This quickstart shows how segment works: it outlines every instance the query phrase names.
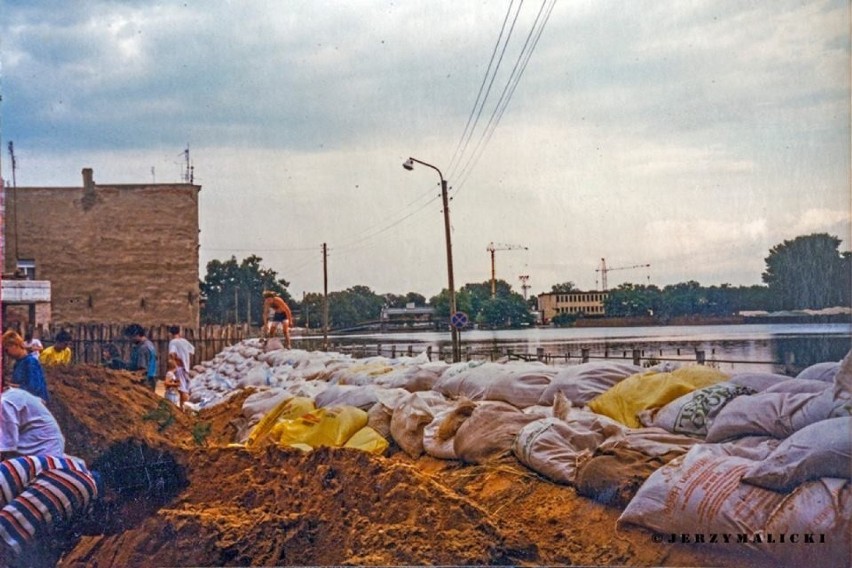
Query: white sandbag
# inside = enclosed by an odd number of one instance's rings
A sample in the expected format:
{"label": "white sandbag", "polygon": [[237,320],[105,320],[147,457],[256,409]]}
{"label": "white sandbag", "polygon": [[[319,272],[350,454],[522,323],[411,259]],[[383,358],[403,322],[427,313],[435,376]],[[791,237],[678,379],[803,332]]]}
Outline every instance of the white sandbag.
{"label": "white sandbag", "polygon": [[474,366],[467,366],[456,369],[455,365],[445,372],[432,389],[450,398],[464,397],[472,400],[483,400],[489,383],[496,381],[505,376],[511,376],[512,372],[510,365],[489,362]]}
{"label": "white sandbag", "polygon": [[402,399],[408,396],[409,393],[403,389],[395,388],[391,389],[376,389],[376,396],[378,400],[368,411],[368,425],[387,439],[391,438],[391,421],[394,410]]}
{"label": "white sandbag", "polygon": [[796,377],[797,379],[804,380],[815,380],[829,383],[833,383],[836,375],[840,368],[840,362],[822,362],[810,366],[802,370]]}
{"label": "white sandbag", "polygon": [[375,384],[383,386],[387,388],[402,388],[410,392],[415,392],[431,390],[439,379],[440,374],[434,370],[414,367],[403,371],[380,376],[375,379]]}
{"label": "white sandbag", "polygon": [[708,429],[706,442],[718,442],[746,435],[767,435],[779,438],[785,438],[797,430],[814,422],[828,418],[834,409],[833,396],[830,385],[826,384],[822,393],[809,393],[795,394],[763,391],[754,395],[739,397],[729,402],[718,414]]}
{"label": "white sandbag", "polygon": [[403,451],[413,458],[417,458],[424,452],[423,443],[423,430],[434,418],[435,413],[420,393],[412,393],[401,400],[393,412],[390,426],[391,430],[391,436]]}
{"label": "white sandbag", "polygon": [[379,401],[376,392],[378,388],[373,385],[366,385],[360,386],[352,385],[330,384],[325,390],[316,396],[315,401],[318,408],[334,406],[353,406],[365,410],[367,410]]}
{"label": "white sandbag", "polygon": [[[641,526],[661,535],[715,535],[721,544],[724,535],[741,550],[759,554],[765,558],[773,558],[782,565],[799,565],[799,561],[810,556],[810,566],[817,557],[820,565],[831,566],[848,565],[849,485],[843,481],[829,478],[805,483],[790,494],[778,493],[740,482],[742,475],[753,463],[748,459],[715,455],[702,445],[696,445],[685,455],[660,468],[649,477],[619,517],[618,527],[629,524]],[[807,544],[804,534],[816,535],[825,534],[825,544],[834,541],[827,546]],[[788,546],[778,546],[782,533]],[[789,539],[794,533],[796,542],[790,544]]]}
{"label": "white sandbag", "polygon": [[604,416],[571,408],[568,421],[557,418],[540,419],[526,425],[518,432],[512,447],[513,452],[520,462],[540,474],[558,483],[573,485],[578,468],[592,456],[595,449],[608,438],[619,436],[626,427]]}
{"label": "white sandbag", "polygon": [[[738,396],[754,394],[756,390],[727,381],[690,392],[669,403],[657,411],[643,411],[639,416],[640,421],[646,425],[662,428],[670,432],[702,436],[706,436],[709,426],[725,405]],[[646,417],[650,414],[654,417],[649,422]]]}
{"label": "white sandbag", "polygon": [[425,453],[435,458],[451,460],[459,459],[454,449],[454,440],[459,428],[471,415],[478,404],[463,398],[461,401],[436,413],[434,420],[425,427],[423,433],[423,443]]}
{"label": "white sandbag", "polygon": [[[849,537],[852,532],[852,484],[845,480],[836,478],[824,478],[800,485],[779,507],[772,511],[764,531],[766,535],[776,535],[775,543],[766,545],[765,550],[779,565],[811,568],[817,566],[849,566],[852,555],[852,541]],[[782,543],[777,536],[782,534],[787,536]],[[791,535],[798,535],[795,542],[791,542]]]}
{"label": "white sandbag", "polygon": [[271,385],[272,370],[267,364],[260,364],[245,372],[242,376],[237,379],[237,388],[258,387],[263,387]]}
{"label": "white sandbag", "polygon": [[786,393],[793,394],[822,393],[827,387],[826,382],[804,379],[796,379],[794,378],[779,382],[761,391],[763,393]]}
{"label": "white sandbag", "polygon": [[259,415],[261,417],[277,406],[282,402],[293,396],[281,388],[270,388],[253,393],[244,400],[241,411],[242,416],[249,420]]}
{"label": "white sandbag", "polygon": [[783,495],[739,482],[742,476],[753,464],[751,460],[730,456],[720,456],[705,450],[702,445],[695,445],[686,455],[673,460],[653,473],[645,482],[618,519],[618,525],[635,524],[662,534],[681,533],[744,533],[752,535],[762,530],[768,520],[770,512],[784,500]]}
{"label": "white sandbag", "polygon": [[766,459],[777,447],[783,441],[770,436],[746,436],[722,443],[705,443],[703,446],[706,452],[719,456],[733,456],[743,458],[752,461],[760,461]]}
{"label": "white sandbag", "polygon": [[614,362],[590,362],[574,365],[560,367],[550,384],[544,391],[539,399],[539,404],[546,405],[552,405],[555,394],[561,391],[574,405],[583,405],[627,377],[645,371],[642,367],[626,363]]}
{"label": "white sandbag", "polygon": [[755,464],[743,477],[744,482],[777,491],[789,491],[804,482],[824,477],[834,477],[852,479],[852,417],[841,417],[821,421],[810,425],[796,432],[784,441],[764,460]]}
{"label": "white sandbag", "polygon": [[731,375],[728,381],[734,384],[750,388],[757,392],[765,391],[764,390],[780,383],[791,379],[791,377],[784,375],[772,373],[750,372],[739,372]]}
{"label": "white sandbag", "polygon": [[524,413],[514,406],[507,403],[492,401],[482,401],[473,411],[470,417],[461,424],[453,440],[453,448],[456,456],[461,460],[468,463],[480,464],[511,451],[512,446],[519,431],[530,422],[535,421],[536,417]]}
{"label": "white sandbag", "polygon": [[550,384],[557,372],[554,367],[543,364],[534,364],[529,364],[510,367],[511,373],[499,376],[487,383],[483,396],[484,400],[505,402],[519,408],[524,408],[536,405],[541,397],[544,391]]}

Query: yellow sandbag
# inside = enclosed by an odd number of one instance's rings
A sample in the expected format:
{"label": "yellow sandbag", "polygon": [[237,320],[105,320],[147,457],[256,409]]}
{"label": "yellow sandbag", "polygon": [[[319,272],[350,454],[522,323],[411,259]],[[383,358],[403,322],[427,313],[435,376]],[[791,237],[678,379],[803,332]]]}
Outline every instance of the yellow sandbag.
{"label": "yellow sandbag", "polygon": [[279,445],[286,446],[297,443],[305,443],[315,448],[322,446],[341,447],[356,432],[367,425],[368,417],[366,412],[356,407],[350,406],[336,406],[317,409],[292,420],[286,420],[279,424],[280,428]]}
{"label": "yellow sandbag", "polygon": [[282,420],[296,418],[313,410],[316,408],[314,402],[311,398],[303,397],[293,397],[280,403],[266,414],[252,429],[245,443],[246,447],[254,447],[264,440],[268,435],[274,440],[278,439],[272,432],[276,424]]}
{"label": "yellow sandbag", "polygon": [[388,442],[384,437],[371,427],[365,426],[349,438],[343,447],[353,448],[376,455],[381,455],[386,451],[389,446]]}
{"label": "yellow sandbag", "polygon": [[637,416],[640,411],[661,407],[689,392],[726,380],[729,375],[708,367],[694,365],[681,368],[669,373],[662,373],[651,371],[630,376],[609,389],[589,402],[588,406],[592,411],[609,417],[633,428],[638,428],[642,426]]}
{"label": "yellow sandbag", "polygon": [[369,363],[371,364],[358,365],[354,365],[348,370],[350,374],[354,375],[359,374],[364,374],[368,376],[378,376],[385,374],[394,370],[394,367],[378,363]]}

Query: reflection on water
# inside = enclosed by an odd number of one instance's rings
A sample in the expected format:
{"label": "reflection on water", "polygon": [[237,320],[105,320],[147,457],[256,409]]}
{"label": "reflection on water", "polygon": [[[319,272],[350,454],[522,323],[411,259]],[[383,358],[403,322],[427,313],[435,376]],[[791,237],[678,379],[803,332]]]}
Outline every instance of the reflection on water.
{"label": "reflection on water", "polygon": [[[688,326],[631,327],[627,328],[531,328],[519,330],[464,331],[461,335],[463,353],[473,358],[502,356],[507,352],[548,356],[559,362],[577,363],[584,349],[593,358],[602,357],[632,359],[634,349],[639,351],[643,361],[653,358],[659,360],[695,361],[700,351],[708,362],[725,371],[785,372],[792,375],[812,363],[841,360],[852,346],[852,324],[767,324],[762,325]],[[448,352],[451,344],[450,333],[416,331],[336,336],[330,338],[334,346],[394,346],[395,352],[401,354],[411,348],[414,353],[422,352],[428,345],[436,352]]]}

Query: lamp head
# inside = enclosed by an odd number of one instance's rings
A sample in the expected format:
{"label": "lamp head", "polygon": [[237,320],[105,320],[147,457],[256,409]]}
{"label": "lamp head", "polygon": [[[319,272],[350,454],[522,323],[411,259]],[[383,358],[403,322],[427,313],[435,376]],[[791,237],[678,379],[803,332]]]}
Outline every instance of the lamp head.
{"label": "lamp head", "polygon": [[414,159],[410,158],[403,163],[403,168],[409,171],[413,170],[414,164],[413,160]]}

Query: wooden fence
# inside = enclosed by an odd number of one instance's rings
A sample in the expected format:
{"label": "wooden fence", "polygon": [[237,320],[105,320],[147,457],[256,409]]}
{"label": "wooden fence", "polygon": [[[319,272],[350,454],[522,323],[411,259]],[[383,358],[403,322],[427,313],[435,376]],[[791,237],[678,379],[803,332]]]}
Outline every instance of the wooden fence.
{"label": "wooden fence", "polygon": [[[71,345],[74,363],[100,364],[102,360],[102,348],[108,343],[112,343],[120,350],[122,360],[129,360],[132,343],[123,333],[127,324],[96,324],[56,325],[51,324],[33,329],[17,329],[23,335],[28,332],[41,339],[45,347],[53,344],[56,334],[62,330],[68,331],[72,337]],[[247,324],[231,324],[227,325],[207,325],[196,328],[182,328],[182,335],[195,346],[194,364],[211,359],[225,348],[251,336],[251,330]],[[170,338],[167,325],[146,327],[146,337],[151,340],[157,350],[160,374],[164,373]]]}

